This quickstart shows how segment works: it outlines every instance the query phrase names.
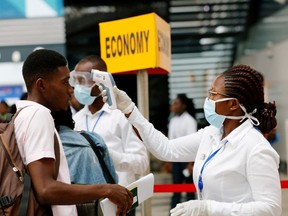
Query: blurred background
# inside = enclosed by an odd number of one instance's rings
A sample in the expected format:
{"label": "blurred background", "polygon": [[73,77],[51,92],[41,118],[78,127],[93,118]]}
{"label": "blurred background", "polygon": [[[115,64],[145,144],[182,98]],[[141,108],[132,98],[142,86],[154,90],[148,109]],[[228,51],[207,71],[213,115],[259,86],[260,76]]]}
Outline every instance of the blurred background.
{"label": "blurred background", "polygon": [[[44,48],[56,50],[67,57],[70,70],[74,68],[76,62],[86,55],[94,54],[101,55],[99,33],[99,23],[154,12],[170,24],[171,30],[172,72],[167,75],[149,75],[149,118],[156,128],[166,134],[169,114],[169,103],[180,93],[186,93],[188,97],[193,98],[197,113],[196,118],[200,126],[206,126],[203,113],[202,107],[210,85],[215,76],[229,67],[236,64],[248,64],[262,73],[265,78],[266,101],[276,101],[278,112],[277,111],[279,140],[277,144],[273,146],[281,157],[280,173],[287,174],[288,146],[288,101],[286,95],[288,91],[288,2],[284,0],[141,0],[135,1],[131,0],[93,0],[0,0],[0,100],[6,102],[10,107],[26,91],[21,70],[24,59],[36,48]],[[135,75],[115,75],[114,77],[118,86],[128,92],[134,101],[137,101],[137,83]],[[162,163],[151,157],[151,172],[165,172]]]}

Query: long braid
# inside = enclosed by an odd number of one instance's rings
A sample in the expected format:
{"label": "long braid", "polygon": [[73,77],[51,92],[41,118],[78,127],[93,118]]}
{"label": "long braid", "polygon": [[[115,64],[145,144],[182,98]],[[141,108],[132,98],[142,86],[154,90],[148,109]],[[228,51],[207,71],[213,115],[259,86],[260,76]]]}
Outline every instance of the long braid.
{"label": "long braid", "polygon": [[237,65],[229,69],[221,74],[225,77],[225,91],[229,96],[237,98],[241,104],[245,107],[248,113],[251,113],[256,107],[257,111],[254,115],[261,124],[258,126],[262,133],[266,133],[273,129],[277,124],[276,117],[276,107],[275,103],[264,103],[264,91],[263,87],[264,83],[263,75],[250,67],[245,65]]}

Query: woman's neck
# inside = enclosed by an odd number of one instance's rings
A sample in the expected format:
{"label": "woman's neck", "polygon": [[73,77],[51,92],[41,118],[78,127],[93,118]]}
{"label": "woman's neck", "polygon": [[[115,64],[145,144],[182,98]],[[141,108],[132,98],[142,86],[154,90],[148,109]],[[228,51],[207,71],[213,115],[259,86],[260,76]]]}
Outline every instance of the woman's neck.
{"label": "woman's neck", "polygon": [[225,119],[224,123],[223,124],[223,132],[222,139],[223,139],[227,136],[236,128],[241,124],[239,119],[235,120],[229,119]]}

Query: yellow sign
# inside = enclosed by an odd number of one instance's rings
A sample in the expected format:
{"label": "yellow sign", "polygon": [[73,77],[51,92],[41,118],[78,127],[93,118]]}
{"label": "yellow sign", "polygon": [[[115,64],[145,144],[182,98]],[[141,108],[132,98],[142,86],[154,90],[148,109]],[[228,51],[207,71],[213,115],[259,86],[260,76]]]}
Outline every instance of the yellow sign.
{"label": "yellow sign", "polygon": [[141,70],[148,70],[148,73],[158,74],[171,72],[171,44],[170,27],[168,23],[166,22],[155,13],[151,13],[143,15],[107,22],[100,23],[100,33],[101,55],[102,59],[106,62],[109,72],[113,73],[134,72]]}

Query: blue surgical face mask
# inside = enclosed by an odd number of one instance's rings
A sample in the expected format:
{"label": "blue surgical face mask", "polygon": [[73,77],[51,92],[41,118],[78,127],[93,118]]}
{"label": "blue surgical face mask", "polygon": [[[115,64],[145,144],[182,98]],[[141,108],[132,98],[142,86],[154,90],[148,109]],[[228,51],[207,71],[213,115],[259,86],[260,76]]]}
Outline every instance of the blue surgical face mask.
{"label": "blue surgical face mask", "polygon": [[81,104],[86,105],[91,105],[98,96],[91,96],[91,93],[93,86],[91,87],[89,87],[81,85],[75,85],[74,92],[75,97]]}
{"label": "blue surgical face mask", "polygon": [[[217,114],[216,111],[216,102],[220,101],[219,100],[217,101],[212,100],[208,98],[206,98],[204,105],[204,112],[206,120],[212,125],[218,128],[221,128],[225,119],[225,116]],[[224,99],[228,100],[226,99],[230,100],[230,98],[224,98]],[[220,100],[223,101],[221,98]]]}
{"label": "blue surgical face mask", "polygon": [[225,98],[217,100],[215,100],[215,101],[208,98],[206,98],[204,105],[204,112],[206,120],[212,125],[218,128],[221,128],[226,118],[231,119],[240,119],[240,122],[248,118],[253,125],[257,126],[260,124],[259,123],[258,119],[253,116],[252,115],[257,111],[256,109],[251,113],[247,113],[245,107],[240,104],[240,108],[244,111],[245,115],[243,116],[227,116],[221,115],[216,113],[216,103],[230,100],[234,99],[236,98]]}

